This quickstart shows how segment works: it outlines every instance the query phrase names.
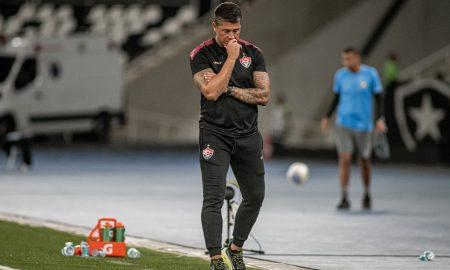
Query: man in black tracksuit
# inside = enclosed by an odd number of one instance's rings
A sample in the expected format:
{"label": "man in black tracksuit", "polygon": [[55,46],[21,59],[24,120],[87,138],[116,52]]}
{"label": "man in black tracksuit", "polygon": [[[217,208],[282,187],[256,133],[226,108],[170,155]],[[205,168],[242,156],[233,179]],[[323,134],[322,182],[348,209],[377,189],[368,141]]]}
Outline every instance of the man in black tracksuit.
{"label": "man in black tracksuit", "polygon": [[[215,11],[215,18],[212,24],[216,36],[201,44],[190,53],[190,61],[194,82],[201,93],[201,111],[199,145],[203,187],[202,225],[206,244],[211,257],[211,270],[231,269],[246,269],[242,257],[242,247],[256,220],[264,198],[264,167],[262,153],[262,138],[257,126],[258,110],[256,105],[267,105],[269,98],[269,80],[262,51],[252,44],[239,38],[241,14],[239,6],[229,1],[219,5]],[[230,165],[236,177],[243,196],[243,200],[236,215],[232,244],[221,250],[222,217],[221,212],[225,197],[227,172]]]}

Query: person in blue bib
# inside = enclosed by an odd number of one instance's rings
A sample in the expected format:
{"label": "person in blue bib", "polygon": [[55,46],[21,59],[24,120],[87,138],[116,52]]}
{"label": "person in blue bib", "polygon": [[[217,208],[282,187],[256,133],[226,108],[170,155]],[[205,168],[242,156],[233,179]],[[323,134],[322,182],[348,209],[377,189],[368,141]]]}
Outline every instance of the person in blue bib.
{"label": "person in blue bib", "polygon": [[[371,165],[370,161],[372,149],[372,132],[374,128],[379,132],[386,132],[386,127],[383,116],[382,107],[382,100],[381,96],[383,88],[377,70],[369,65],[362,64],[360,54],[355,48],[349,47],[344,50],[341,55],[343,67],[335,73],[333,86],[334,98],[332,103],[327,113],[321,120],[321,127],[323,131],[328,130],[330,125],[330,118],[337,107],[336,124],[336,144],[339,157],[340,181],[342,192],[342,198],[337,207],[339,209],[350,209],[350,203],[347,192],[353,153],[356,149],[358,156],[364,188],[364,194],[362,202],[363,209],[371,209],[372,203],[370,192]],[[374,114],[376,120],[374,125]]]}

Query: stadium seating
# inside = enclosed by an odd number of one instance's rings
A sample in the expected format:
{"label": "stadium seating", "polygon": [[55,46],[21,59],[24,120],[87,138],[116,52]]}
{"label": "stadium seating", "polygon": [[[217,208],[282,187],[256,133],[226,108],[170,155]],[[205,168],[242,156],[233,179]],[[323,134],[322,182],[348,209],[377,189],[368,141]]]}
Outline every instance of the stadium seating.
{"label": "stadium seating", "polygon": [[195,22],[199,15],[198,7],[187,4],[180,6],[171,6],[167,7],[156,4],[116,4],[110,5],[98,4],[91,6],[82,6],[65,4],[57,5],[50,3],[44,3],[37,5],[28,2],[18,6],[0,6],[0,36],[7,39],[19,36],[30,38],[39,37],[64,37],[80,33],[107,36],[113,46],[123,49],[128,58],[133,58],[148,49],[154,46],[159,42],[171,36],[176,35],[181,32],[183,28]]}

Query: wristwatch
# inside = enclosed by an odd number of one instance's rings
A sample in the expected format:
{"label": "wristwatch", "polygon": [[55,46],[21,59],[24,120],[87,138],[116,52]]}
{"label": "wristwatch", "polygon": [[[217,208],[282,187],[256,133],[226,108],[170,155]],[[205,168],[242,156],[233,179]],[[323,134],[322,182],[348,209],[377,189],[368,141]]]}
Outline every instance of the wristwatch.
{"label": "wristwatch", "polygon": [[230,86],[227,86],[225,93],[227,96],[232,96],[232,92],[233,86],[229,85]]}

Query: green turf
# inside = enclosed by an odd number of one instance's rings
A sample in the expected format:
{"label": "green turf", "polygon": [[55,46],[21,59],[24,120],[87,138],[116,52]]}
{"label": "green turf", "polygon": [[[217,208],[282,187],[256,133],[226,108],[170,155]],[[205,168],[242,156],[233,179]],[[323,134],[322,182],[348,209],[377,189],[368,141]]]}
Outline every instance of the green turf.
{"label": "green turf", "polygon": [[81,236],[40,227],[32,227],[8,222],[0,221],[0,265],[25,270],[56,270],[61,269],[68,270],[72,269],[113,270],[118,269],[163,270],[186,270],[190,269],[195,270],[209,269],[209,263],[202,259],[159,252],[142,248],[138,248],[143,257],[137,259],[127,258],[117,258],[109,257],[103,258],[91,257],[85,258],[76,256],[72,257],[66,257],[61,255],[61,249],[67,241],[79,243],[86,238]]}

